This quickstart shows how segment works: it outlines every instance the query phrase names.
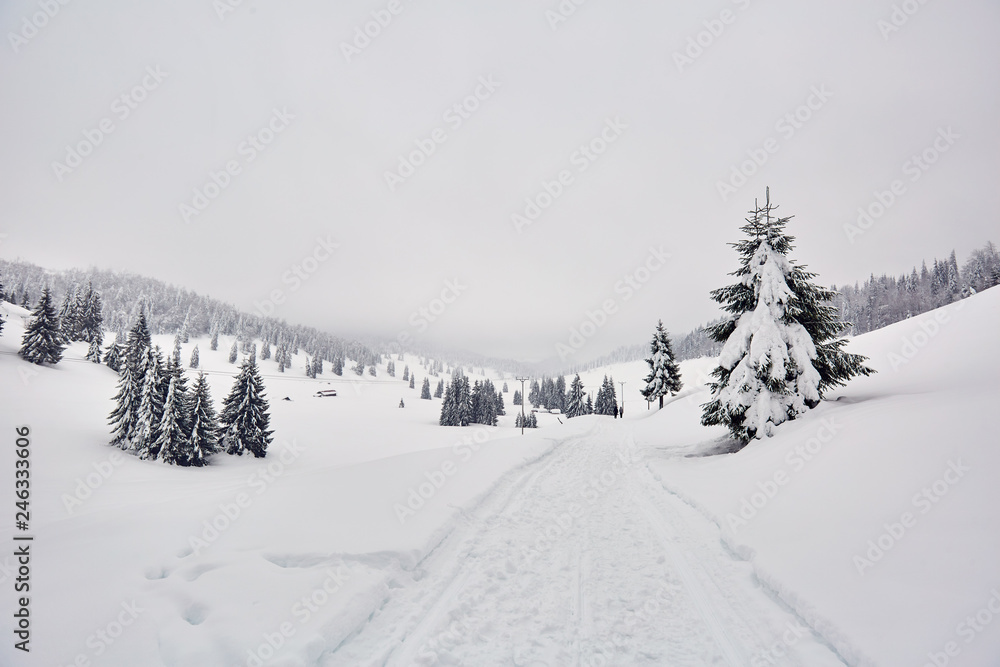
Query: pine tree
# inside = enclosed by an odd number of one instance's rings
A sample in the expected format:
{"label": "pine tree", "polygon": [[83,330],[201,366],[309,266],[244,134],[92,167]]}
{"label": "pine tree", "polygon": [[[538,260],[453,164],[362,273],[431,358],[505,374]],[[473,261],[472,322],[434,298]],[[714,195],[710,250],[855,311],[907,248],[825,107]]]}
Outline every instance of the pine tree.
{"label": "pine tree", "polygon": [[198,377],[193,388],[193,394],[190,401],[190,421],[191,425],[185,446],[186,460],[182,465],[197,466],[202,466],[206,464],[208,455],[217,452],[219,448],[218,441],[219,423],[212,402],[209,386],[203,372]]}
{"label": "pine tree", "polygon": [[230,394],[223,400],[223,408],[219,420],[222,433],[222,445],[228,454],[242,455],[246,451],[258,458],[263,458],[272,439],[272,431],[268,430],[269,423],[268,404],[264,391],[263,381],[259,374],[256,363],[247,358],[242,364]]}
{"label": "pine tree", "polygon": [[374,364],[369,367],[369,375],[373,377],[377,377],[377,370]]}
{"label": "pine tree", "polygon": [[541,399],[541,388],[537,380],[533,380],[530,386],[528,396],[528,401],[534,409],[539,406]]}
{"label": "pine tree", "polygon": [[341,376],[343,375],[344,365],[344,358],[339,355],[334,357],[332,364],[332,371],[334,375]]}
{"label": "pine tree", "polygon": [[172,360],[175,365],[180,366],[181,364],[181,352],[182,354],[180,334],[175,334],[173,345]]}
{"label": "pine tree", "polygon": [[405,382],[409,379],[410,373],[408,365],[406,365],[405,364],[402,378]]}
{"label": "pine tree", "polygon": [[122,350],[117,341],[110,343],[106,349],[103,360],[104,364],[113,370],[120,373],[122,368]]}
{"label": "pine tree", "polygon": [[159,426],[159,433],[152,449],[156,451],[153,458],[157,455],[166,463],[176,465],[186,465],[188,458],[186,450],[187,438],[184,428],[184,424],[188,417],[184,412],[186,404],[183,398],[183,394],[178,387],[178,378],[174,375],[169,381],[163,408],[163,412]]}
{"label": "pine tree", "polygon": [[415,374],[411,374],[410,376],[409,383],[409,388],[414,390],[415,386]]}
{"label": "pine tree", "polygon": [[422,384],[420,398],[423,399],[429,400],[433,397],[431,395],[429,378],[425,377]]}
{"label": "pine tree", "polygon": [[386,371],[387,375],[391,377],[395,377],[395,366],[394,362],[390,358],[387,363]]}
{"label": "pine tree", "polygon": [[264,361],[270,359],[271,355],[270,344],[267,340],[264,340],[261,347],[260,360]]}
{"label": "pine tree", "polygon": [[504,393],[508,393],[508,386],[506,380],[503,384],[502,391]]}
{"label": "pine tree", "polygon": [[161,351],[157,348],[147,348],[143,381],[140,393],[140,399],[132,446],[141,458],[155,460],[158,453],[157,443],[159,438],[159,429],[163,414],[164,397],[162,385],[164,374]]}
{"label": "pine tree", "polygon": [[774,427],[803,413],[818,404],[826,389],[843,384],[854,375],[869,375],[874,371],[864,365],[865,357],[843,352],[844,339],[836,338],[845,328],[832,301],[838,294],[811,283],[815,275],[786,257],[793,247],[794,238],[783,232],[790,217],[779,218],[773,215],[768,189],[764,207],[757,205],[741,229],[748,237],[733,245],[740,257],[740,267],[732,274],[740,280],[733,285],[715,290],[710,294],[730,315],[720,323],[707,329],[716,341],[725,343],[711,385],[711,400],[703,406],[702,424],[707,425],[724,424],[740,443],[772,434]]}
{"label": "pine tree", "polygon": [[66,340],[61,331],[55,310],[52,305],[49,288],[46,286],[38,303],[32,313],[32,319],[26,329],[22,339],[22,345],[18,354],[27,361],[36,364],[57,364],[61,359]]}
{"label": "pine tree", "polygon": [[552,404],[547,407],[551,408],[558,408],[562,413],[566,411],[567,398],[566,391],[566,384],[565,377],[559,376],[554,383],[552,396],[551,398]]}
{"label": "pine tree", "polygon": [[212,337],[210,343],[210,350],[215,352],[218,348],[218,344],[219,340],[218,330],[213,330]]}
{"label": "pine tree", "polygon": [[592,399],[590,395],[588,395],[586,403],[586,414],[594,414],[595,410],[594,405]]}
{"label": "pine tree", "polygon": [[678,364],[676,363],[669,334],[665,330],[661,319],[656,327],[650,347],[651,357],[645,360],[650,367],[650,372],[644,380],[646,387],[641,390],[641,394],[648,400],[659,398],[659,408],[662,409],[664,396],[668,394],[672,396],[681,390],[682,386]]}
{"label": "pine tree", "polygon": [[234,339],[229,355],[228,360],[230,364],[235,364],[238,354],[238,344],[236,339]]}
{"label": "pine tree", "polygon": [[317,353],[314,357],[313,360],[312,377],[316,377],[323,374],[323,358],[321,354]]}
{"label": "pine tree", "polygon": [[91,341],[85,358],[94,363],[101,363],[101,342],[99,338],[95,336]]}
{"label": "pine tree", "polygon": [[444,391],[444,383],[443,379],[439,379],[439,381],[436,387],[434,394],[434,398],[442,398]]}
{"label": "pine tree", "polygon": [[572,418],[587,414],[584,398],[584,386],[578,373],[572,380],[567,401],[566,412],[568,418]]}
{"label": "pine tree", "polygon": [[[138,419],[142,385],[142,378],[135,375],[135,364],[125,362],[121,364],[120,378],[118,384],[118,392],[114,399],[117,405],[109,417],[109,424],[113,427],[111,444],[128,450],[132,447],[131,440],[134,436]],[[111,350],[118,347],[113,342]]]}
{"label": "pine tree", "polygon": [[515,390],[513,395],[512,404],[518,406],[522,405],[522,399],[520,390]]}
{"label": "pine tree", "polygon": [[199,366],[200,361],[199,354],[199,349],[197,343],[193,348],[190,360],[189,367],[196,370]]}

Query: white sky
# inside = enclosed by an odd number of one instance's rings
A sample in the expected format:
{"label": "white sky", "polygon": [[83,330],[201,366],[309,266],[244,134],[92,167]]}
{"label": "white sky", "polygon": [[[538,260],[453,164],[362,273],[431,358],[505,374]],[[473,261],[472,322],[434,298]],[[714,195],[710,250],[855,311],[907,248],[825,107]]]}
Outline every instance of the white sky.
{"label": "white sky", "polygon": [[[894,11],[891,0],[806,3],[786,0],[686,3],[587,1],[553,31],[546,16],[559,2],[399,0],[400,13],[349,63],[339,46],[390,2],[245,1],[221,19],[210,0],[69,2],[25,41],[10,42],[41,9],[37,3],[18,0],[0,4],[0,91],[1,253],[55,268],[96,266],[140,272],[252,309],[275,289],[285,296],[274,315],[344,334],[415,334],[418,340],[504,356],[547,358],[607,298],[618,310],[574,358],[583,361],[619,344],[646,340],[659,317],[677,335],[720,313],[707,292],[726,283],[744,214],[768,184],[798,241],[794,257],[819,272],[822,284],[852,282],[874,272],[896,273],[955,248],[961,258],[998,231],[1000,4],[986,0],[927,3],[886,39],[877,25]],[[242,170],[204,211],[186,223],[177,209],[232,159]],[[510,218],[565,168],[573,180],[535,222],[517,234]],[[447,139],[392,193],[383,174],[439,127]],[[906,189],[870,229],[850,242],[843,228],[898,178]],[[724,203],[716,185],[771,137],[779,149]],[[60,182],[52,166],[106,118],[115,129]],[[646,262],[650,247],[662,248],[672,256],[627,303],[614,285]],[[582,174],[571,156],[616,117],[626,128]],[[319,236],[340,246],[297,290],[282,275],[313,252]],[[725,10],[731,23],[681,72],[674,56]],[[439,296],[450,278],[466,288],[424,332],[409,316]],[[239,144],[269,124],[275,108],[295,115],[251,163]],[[915,182],[903,163],[933,145],[940,127],[959,136]],[[500,84],[457,128],[443,114],[477,89],[479,77]],[[793,134],[775,123],[807,101],[814,86],[831,94]],[[167,74],[127,115],[112,101],[143,83],[147,66]]]}

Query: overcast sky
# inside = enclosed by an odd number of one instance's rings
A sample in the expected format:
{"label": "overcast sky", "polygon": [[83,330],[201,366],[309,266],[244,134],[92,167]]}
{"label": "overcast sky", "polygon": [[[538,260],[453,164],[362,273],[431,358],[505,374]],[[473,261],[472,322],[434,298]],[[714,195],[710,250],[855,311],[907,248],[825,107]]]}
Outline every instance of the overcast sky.
{"label": "overcast sky", "polygon": [[[790,0],[722,0],[694,3],[514,0],[479,2],[412,0],[355,2],[211,0],[71,2],[64,5],[15,0],[0,4],[4,44],[0,49],[0,151],[1,253],[57,269],[92,266],[140,272],[254,310],[278,292],[274,315],[344,334],[371,333],[526,359],[547,357],[609,299],[612,313],[571,359],[583,361],[620,344],[646,340],[659,317],[677,335],[720,314],[707,292],[727,282],[743,217],[767,185],[798,240],[793,257],[818,272],[823,284],[851,282],[873,273],[897,273],[956,248],[960,258],[998,234],[1000,7],[994,0],[907,3],[907,16],[891,0],[808,3]],[[844,230],[872,205],[879,216],[860,235]],[[511,217],[530,214],[527,199],[547,207],[520,230]],[[399,168],[418,146],[413,173]],[[925,153],[934,164],[907,162]],[[437,310],[432,323],[419,308]]]}

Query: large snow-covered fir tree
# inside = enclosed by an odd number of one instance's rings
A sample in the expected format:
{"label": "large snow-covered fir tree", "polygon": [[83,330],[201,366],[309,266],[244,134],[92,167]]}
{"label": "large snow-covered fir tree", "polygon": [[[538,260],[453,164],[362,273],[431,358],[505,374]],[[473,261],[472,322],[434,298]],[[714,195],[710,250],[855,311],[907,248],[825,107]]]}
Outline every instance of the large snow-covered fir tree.
{"label": "large snow-covered fir tree", "polygon": [[178,375],[172,374],[169,381],[157,438],[151,449],[152,454],[151,458],[159,457],[166,463],[177,465],[185,465],[188,458],[186,448],[188,437],[185,426],[189,416],[186,412],[187,407],[184,392],[179,388]]}
{"label": "large snow-covered fir tree", "polygon": [[185,449],[186,459],[181,465],[196,466],[204,466],[207,461],[207,456],[218,451],[218,437],[219,425],[207,381],[202,371],[198,376],[193,387],[190,402],[190,430]]}
{"label": "large snow-covered fir tree", "polygon": [[142,459],[155,459],[159,451],[158,444],[165,397],[163,386],[165,374],[161,352],[158,346],[154,348],[147,348],[137,419],[131,445]]}
{"label": "large snow-covered fir tree", "polygon": [[37,364],[57,364],[61,359],[66,340],[61,331],[60,324],[56,311],[52,304],[51,295],[47,285],[43,290],[40,300],[31,314],[32,318],[26,329],[22,339],[22,345],[18,354],[27,361]]}
{"label": "large snow-covered fir tree", "polygon": [[587,414],[584,391],[584,386],[578,373],[572,381],[570,387],[566,407],[566,412],[568,419]]}
{"label": "large snow-covered fir tree", "polygon": [[846,339],[838,337],[847,325],[839,319],[836,307],[831,304],[836,292],[812,284],[816,275],[788,258],[794,238],[783,231],[790,217],[775,217],[767,189],[764,206],[757,204],[741,229],[748,238],[732,244],[740,257],[740,267],[731,274],[738,278],[735,284],[712,291],[711,295],[729,315],[721,322],[707,328],[713,339],[724,343],[711,385],[711,400],[703,406],[702,424],[723,424],[740,443],[773,434],[774,427],[816,406],[828,388],[845,384],[851,377],[875,372],[864,364],[866,357],[842,351]]}
{"label": "large snow-covered fir tree", "polygon": [[651,344],[651,357],[645,360],[650,367],[650,372],[644,380],[647,384],[640,392],[647,400],[658,399],[662,410],[664,395],[674,395],[682,389],[682,383],[678,365],[675,360],[672,344],[669,335],[663,326],[662,320],[659,320]]}
{"label": "large snow-covered fir tree", "polygon": [[432,398],[431,394],[429,377],[425,377],[422,384],[420,399],[430,400]]}
{"label": "large snow-covered fir tree", "polygon": [[264,385],[255,361],[248,357],[243,362],[230,394],[224,400],[220,420],[222,435],[222,445],[227,453],[240,455],[247,452],[258,458],[263,458],[272,439],[272,431],[268,429],[269,423],[268,404],[264,390]]}
{"label": "large snow-covered fir tree", "polygon": [[601,387],[598,392],[593,408],[595,414],[601,415],[614,416],[618,415],[618,408],[617,397],[613,377],[604,376]]}

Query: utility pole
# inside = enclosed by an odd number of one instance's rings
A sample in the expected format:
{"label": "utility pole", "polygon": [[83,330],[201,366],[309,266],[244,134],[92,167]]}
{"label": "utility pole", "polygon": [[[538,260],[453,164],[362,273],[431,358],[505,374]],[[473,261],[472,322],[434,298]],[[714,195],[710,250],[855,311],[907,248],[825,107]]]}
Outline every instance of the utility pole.
{"label": "utility pole", "polygon": [[522,386],[521,395],[522,426],[522,435],[524,434],[525,422],[524,405],[527,400],[525,394],[524,383],[531,378],[527,377],[519,377],[515,376],[515,380],[520,381]]}
{"label": "utility pole", "polygon": [[625,401],[624,388],[625,381],[620,381],[621,389],[620,396],[621,394],[621,409],[620,414],[623,419],[624,416],[624,405]]}

